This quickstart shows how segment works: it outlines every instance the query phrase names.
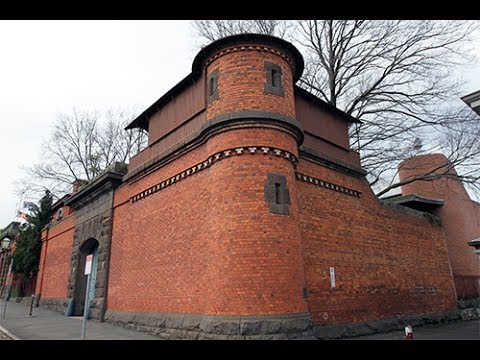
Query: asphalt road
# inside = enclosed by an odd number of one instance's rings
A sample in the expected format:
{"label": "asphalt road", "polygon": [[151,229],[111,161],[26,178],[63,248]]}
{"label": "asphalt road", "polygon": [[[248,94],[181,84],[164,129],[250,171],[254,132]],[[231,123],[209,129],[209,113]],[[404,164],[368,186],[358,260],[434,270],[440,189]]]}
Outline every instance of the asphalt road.
{"label": "asphalt road", "polygon": [[[419,327],[413,329],[413,340],[480,340],[480,320],[471,320],[469,321],[460,321],[443,325],[434,325]],[[404,331],[394,331],[394,332],[364,336],[353,338],[350,340],[405,340],[405,335]]]}

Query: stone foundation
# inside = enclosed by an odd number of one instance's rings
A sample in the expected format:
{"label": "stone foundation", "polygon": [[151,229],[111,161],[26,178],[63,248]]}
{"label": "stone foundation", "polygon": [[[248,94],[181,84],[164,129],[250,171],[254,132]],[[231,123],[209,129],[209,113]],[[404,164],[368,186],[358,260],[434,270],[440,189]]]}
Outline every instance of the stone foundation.
{"label": "stone foundation", "polygon": [[14,300],[12,297],[11,301],[15,301],[17,303],[21,303],[21,304],[30,306],[32,299],[31,295],[26,297],[16,297]]}
{"label": "stone foundation", "polygon": [[40,298],[39,305],[41,307],[50,310],[59,312],[64,313],[67,308],[69,302],[69,298],[50,298],[44,299]]}
{"label": "stone foundation", "polygon": [[[407,317],[338,325],[334,326],[315,326],[308,314],[282,315],[250,316],[206,315],[192,314],[140,313],[106,310],[105,321],[117,325],[158,336],[164,339],[215,340],[288,340],[292,339],[311,340],[343,339],[402,330],[409,323],[413,328],[426,325],[444,324],[465,319],[464,311],[455,311],[433,314],[411,316]],[[468,309],[478,314],[480,309]]]}
{"label": "stone foundation", "polygon": [[118,325],[155,335],[165,339],[186,339],[205,340],[209,339],[228,340],[252,340],[256,339],[263,340],[314,339],[312,330],[313,322],[308,314],[271,315],[257,316],[215,315],[187,314],[157,313],[140,313],[106,310],[105,321]]}

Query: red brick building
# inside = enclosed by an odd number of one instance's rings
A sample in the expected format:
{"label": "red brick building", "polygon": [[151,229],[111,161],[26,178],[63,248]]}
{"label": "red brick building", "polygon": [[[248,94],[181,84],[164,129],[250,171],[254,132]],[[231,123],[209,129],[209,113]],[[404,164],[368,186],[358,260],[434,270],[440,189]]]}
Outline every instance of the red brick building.
{"label": "red brick building", "polygon": [[431,213],[441,218],[445,233],[447,249],[456,287],[457,297],[461,299],[476,298],[480,297],[480,265],[479,260],[473,249],[468,243],[480,237],[480,204],[471,200],[462,183],[458,178],[456,171],[446,157],[441,154],[430,154],[413,157],[399,164],[399,173],[400,181],[404,181],[430,173],[447,175],[432,181],[416,181],[402,186],[402,196],[396,196],[389,199],[395,203]]}
{"label": "red brick building", "polygon": [[369,187],[357,153],[349,147],[348,128],[356,120],[295,85],[303,70],[303,58],[293,44],[270,36],[246,34],[221,39],[202,49],[193,61],[192,72],[133,121],[127,128],[144,128],[149,134],[148,147],[130,159],[128,170],[118,165],[56,204],[59,214],[44,234],[37,294],[43,306],[77,314],[83,312],[85,291],[84,263],[87,253],[94,253],[91,317],[131,326],[170,338],[312,338],[373,331],[382,326],[404,326],[403,320],[450,316],[456,308],[456,298],[443,229],[437,217],[402,207],[380,203]]}

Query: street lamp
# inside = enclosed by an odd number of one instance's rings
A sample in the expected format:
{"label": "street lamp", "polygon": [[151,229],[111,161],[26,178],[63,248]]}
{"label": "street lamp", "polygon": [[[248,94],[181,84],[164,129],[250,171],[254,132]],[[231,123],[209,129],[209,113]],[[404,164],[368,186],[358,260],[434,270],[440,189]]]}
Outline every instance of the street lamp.
{"label": "street lamp", "polygon": [[7,252],[10,246],[11,242],[12,241],[8,238],[6,237],[0,241],[0,254],[3,254],[2,261],[2,271],[0,279],[1,283],[0,286],[1,286],[0,290],[0,295],[2,294],[4,287],[4,280],[6,272],[6,266]]}
{"label": "street lamp", "polygon": [[7,238],[2,239],[1,242],[1,247],[3,251],[7,251],[9,249],[11,241],[10,239],[6,237]]}
{"label": "street lamp", "polygon": [[[7,301],[9,297],[10,293],[11,275],[13,263],[13,259],[12,257],[10,264],[8,272],[8,282],[7,284],[7,279],[5,279],[5,283],[2,284],[2,290],[5,294],[4,301],[4,306],[2,319],[5,320],[6,318]],[[5,273],[6,267],[6,256],[11,244],[11,240],[9,238],[5,237],[5,238],[1,240],[1,249],[2,249],[4,253],[4,257],[2,269],[2,278]],[[6,292],[5,291],[5,287],[7,287]]]}
{"label": "street lamp", "polygon": [[6,237],[0,241],[0,254],[2,254],[2,260],[1,265],[2,271],[0,275],[0,297],[3,292],[4,288],[4,280],[6,272],[6,266],[7,252],[10,246],[11,240]]}

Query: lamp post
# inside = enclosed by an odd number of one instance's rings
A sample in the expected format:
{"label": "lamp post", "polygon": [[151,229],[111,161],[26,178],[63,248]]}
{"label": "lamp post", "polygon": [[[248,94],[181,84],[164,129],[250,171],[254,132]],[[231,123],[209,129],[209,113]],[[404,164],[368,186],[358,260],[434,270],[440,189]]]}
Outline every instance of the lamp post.
{"label": "lamp post", "polygon": [[6,238],[2,239],[0,243],[0,253],[2,256],[2,270],[0,278],[0,298],[3,294],[3,293],[5,285],[6,265],[7,257],[7,253],[10,246],[10,239],[6,237]]}
{"label": "lamp post", "polygon": [[5,264],[6,256],[5,251],[0,245],[0,270],[1,268],[0,275],[0,298],[2,297],[3,293],[4,284],[5,268]]}
{"label": "lamp post", "polygon": [[[10,262],[10,264],[8,272],[8,282],[6,277],[4,282],[2,290],[4,291],[4,304],[3,315],[2,317],[4,321],[6,317],[7,300],[9,296],[10,291],[11,275],[13,264],[13,257]],[[6,266],[6,257],[11,244],[11,240],[7,237],[1,240],[1,247],[4,253],[4,257],[3,266],[2,272],[5,273]],[[6,291],[5,290],[5,286],[7,286]]]}
{"label": "lamp post", "polygon": [[5,251],[9,249],[11,241],[8,237],[4,237],[6,238],[2,239],[1,244],[1,248]]}

